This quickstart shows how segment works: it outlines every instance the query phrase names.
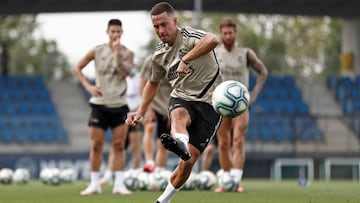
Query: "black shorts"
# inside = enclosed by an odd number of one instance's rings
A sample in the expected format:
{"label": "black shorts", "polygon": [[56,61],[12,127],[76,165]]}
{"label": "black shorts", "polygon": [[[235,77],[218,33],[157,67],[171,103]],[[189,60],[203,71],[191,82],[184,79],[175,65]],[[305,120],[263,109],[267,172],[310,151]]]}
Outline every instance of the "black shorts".
{"label": "black shorts", "polygon": [[171,97],[169,104],[169,112],[179,107],[183,107],[189,112],[191,119],[191,124],[187,128],[189,135],[189,142],[198,149],[202,153],[208,144],[215,136],[221,122],[222,117],[219,114],[218,115],[210,104],[204,102],[194,101],[186,101],[179,98],[175,98]]}
{"label": "black shorts", "polygon": [[129,111],[129,109],[127,105],[120,107],[112,108],[101,105],[91,104],[90,102],[91,111],[90,116],[88,121],[88,125],[91,126],[98,127],[104,129],[105,131],[109,128],[113,129],[114,128],[125,123],[126,118]]}
{"label": "black shorts", "polygon": [[129,126],[128,131],[128,133],[133,132],[142,131],[143,129],[143,124],[142,126],[141,122],[136,122],[136,125],[134,126]]}
{"label": "black shorts", "polygon": [[158,138],[160,138],[160,136],[164,133],[170,134],[170,126],[166,125],[168,124],[168,117],[167,115],[163,115],[156,111],[155,112],[157,121],[155,122],[157,122],[157,126],[156,131]]}

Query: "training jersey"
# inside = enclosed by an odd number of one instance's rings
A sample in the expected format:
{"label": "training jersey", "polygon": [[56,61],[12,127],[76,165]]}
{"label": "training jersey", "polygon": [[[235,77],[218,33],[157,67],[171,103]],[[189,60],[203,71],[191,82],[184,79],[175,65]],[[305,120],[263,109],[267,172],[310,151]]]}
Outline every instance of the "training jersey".
{"label": "training jersey", "polygon": [[[157,112],[163,115],[168,115],[168,109],[167,109],[169,102],[170,94],[172,90],[172,88],[169,82],[168,82],[166,78],[162,79],[160,83],[160,87],[157,93],[152,102],[152,108]],[[148,80],[150,79],[151,73],[151,60],[152,56],[151,55],[146,58],[141,67],[140,73],[142,77],[146,78]]]}
{"label": "training jersey", "polygon": [[[126,97],[126,88],[127,90],[126,80],[119,77],[116,70],[117,66],[116,59],[116,53],[112,51],[112,50],[108,44],[103,44],[95,47],[95,84],[101,88],[101,96],[92,96],[90,99],[90,103],[100,105],[104,105],[108,107],[119,107],[123,106],[127,104]],[[123,46],[121,52],[123,58],[128,54],[129,50]]]}
{"label": "training jersey", "polygon": [[238,81],[242,83],[247,87],[249,87],[249,83],[250,71],[248,67],[247,55],[248,49],[249,48],[245,48],[236,46],[230,51],[227,50],[223,44],[221,44],[221,45],[215,48],[216,56],[218,57],[218,61],[220,66],[221,73],[224,81],[231,80],[233,80]]}
{"label": "training jersey", "polygon": [[190,73],[186,74],[180,74],[176,72],[181,59],[185,55],[191,50],[200,39],[206,35],[204,31],[195,29],[188,26],[180,28],[179,27],[175,43],[171,46],[166,43],[160,42],[153,53],[152,62],[152,70],[151,81],[159,82],[164,77],[167,79],[173,88],[171,96],[175,98],[180,98],[189,101],[201,101],[211,104],[212,93],[214,89],[222,80],[219,70],[218,62],[217,62],[214,50],[193,60],[189,61],[189,65]]}

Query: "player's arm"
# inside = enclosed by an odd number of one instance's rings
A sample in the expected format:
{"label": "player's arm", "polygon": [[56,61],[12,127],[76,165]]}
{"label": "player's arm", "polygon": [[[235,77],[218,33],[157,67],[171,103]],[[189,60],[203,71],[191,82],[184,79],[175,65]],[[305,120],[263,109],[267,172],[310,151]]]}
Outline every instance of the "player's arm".
{"label": "player's arm", "polygon": [[128,76],[131,75],[132,71],[132,68],[135,66],[134,61],[134,54],[132,51],[128,51],[125,56],[123,56],[119,53],[116,53],[117,68],[116,70],[119,77],[123,79]]}
{"label": "player's arm", "polygon": [[181,62],[178,67],[177,72],[186,74],[187,72],[188,74],[188,64],[190,61],[195,59],[203,55],[208,53],[214,49],[217,45],[218,44],[218,40],[216,36],[214,34],[210,33],[206,33],[206,35],[199,40],[195,45],[187,54],[182,57]]}
{"label": "player's arm", "polygon": [[129,114],[126,120],[126,123],[130,125],[136,125],[136,122],[142,119],[148,107],[152,101],[156,94],[159,88],[160,84],[160,82],[153,82],[149,80],[146,84],[142,93],[142,98],[141,103],[136,112],[132,113]]}
{"label": "player's arm", "polygon": [[97,87],[89,83],[88,81],[82,72],[82,69],[86,67],[88,63],[95,59],[95,49],[91,49],[84,57],[80,59],[80,61],[76,64],[75,69],[74,71],[76,76],[79,80],[80,82],[83,86],[91,95],[95,96],[99,96],[101,95],[101,91],[100,87]]}
{"label": "player's arm", "polygon": [[255,102],[258,95],[262,89],[268,75],[268,73],[267,69],[263,63],[257,56],[253,50],[249,49],[247,53],[247,57],[249,65],[255,70],[258,74],[256,81],[256,83],[252,91],[251,90],[250,101],[250,105],[254,103]]}
{"label": "player's arm", "polygon": [[[143,125],[146,125],[147,123],[154,122],[156,120],[156,116],[154,111],[152,107],[152,105],[148,105],[148,106],[144,115],[144,119],[142,121]],[[148,80],[145,76],[141,77],[140,84],[140,91],[142,95],[143,93],[143,91],[147,82],[148,82]]]}

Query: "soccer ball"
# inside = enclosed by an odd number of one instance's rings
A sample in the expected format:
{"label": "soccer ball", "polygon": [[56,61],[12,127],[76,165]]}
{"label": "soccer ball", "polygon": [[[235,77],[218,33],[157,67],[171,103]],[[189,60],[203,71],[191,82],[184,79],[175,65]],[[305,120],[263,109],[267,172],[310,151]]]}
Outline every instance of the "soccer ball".
{"label": "soccer ball", "polygon": [[30,178],[30,173],[28,169],[24,168],[18,168],[18,170],[17,168],[13,174],[12,178],[14,183],[19,184],[25,184],[29,182]]}
{"label": "soccer ball", "polygon": [[247,109],[249,105],[250,97],[248,89],[241,83],[233,80],[229,80],[221,83],[215,89],[212,96],[212,103],[213,107],[217,113],[225,117],[233,118],[244,113]]}
{"label": "soccer ball", "polygon": [[195,172],[191,172],[190,176],[189,177],[182,187],[182,190],[194,190],[196,187],[196,180],[197,174]]}
{"label": "soccer ball", "polygon": [[200,190],[209,190],[213,188],[216,185],[217,181],[216,175],[212,172],[207,170],[206,171],[202,171],[197,175],[196,182],[197,188]]}
{"label": "soccer ball", "polygon": [[154,172],[149,174],[149,184],[147,189],[150,190],[156,191],[157,190],[164,190],[166,188],[168,181],[168,177],[164,174],[166,173]]}
{"label": "soccer ball", "polygon": [[138,188],[138,177],[137,177],[140,172],[140,171],[134,169],[130,169],[126,171],[124,175],[124,185],[128,188],[126,189],[133,190],[139,189]]}
{"label": "soccer ball", "polygon": [[57,168],[44,168],[40,173],[40,177],[41,181],[45,184],[52,185],[59,185],[61,183],[60,174],[60,170]]}
{"label": "soccer ball", "polygon": [[225,190],[226,191],[235,191],[237,189],[238,185],[234,180],[234,178],[228,174],[224,174],[217,180],[219,180],[218,182],[219,186]]}
{"label": "soccer ball", "polygon": [[76,174],[74,170],[75,169],[69,168],[64,169],[60,170],[60,172],[59,176],[62,183],[73,183],[76,179]]}
{"label": "soccer ball", "polygon": [[12,182],[13,170],[9,168],[4,168],[0,170],[0,182],[3,184],[11,184]]}
{"label": "soccer ball", "polygon": [[150,183],[150,177],[149,173],[141,171],[138,175],[137,177],[138,179],[138,188],[141,190],[148,190]]}

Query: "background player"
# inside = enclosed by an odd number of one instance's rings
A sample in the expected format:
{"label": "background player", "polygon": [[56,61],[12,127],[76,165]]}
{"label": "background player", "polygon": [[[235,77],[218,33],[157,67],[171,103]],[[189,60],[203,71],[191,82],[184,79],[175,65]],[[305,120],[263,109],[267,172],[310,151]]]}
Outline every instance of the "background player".
{"label": "background player", "polygon": [[[240,47],[236,45],[237,28],[236,23],[230,19],[225,19],[220,25],[220,32],[222,44],[215,49],[218,59],[224,81],[229,80],[234,80],[239,81],[249,88],[250,71],[249,67],[253,68],[258,75],[256,79],[256,83],[253,89],[250,93],[250,105],[254,103],[266,80],[268,72],[265,66],[262,62],[256,55],[254,51],[248,48]],[[245,136],[247,131],[249,120],[249,109],[241,115],[234,118],[223,118],[222,122],[217,134],[219,149],[219,159],[221,167],[224,171],[224,175],[230,175],[234,177],[235,181],[239,183],[237,190],[238,192],[242,192],[243,188],[240,183],[243,173],[245,158]],[[216,188],[215,192],[222,192],[223,188]],[[233,146],[231,150],[231,131],[232,133],[232,142]]]}

